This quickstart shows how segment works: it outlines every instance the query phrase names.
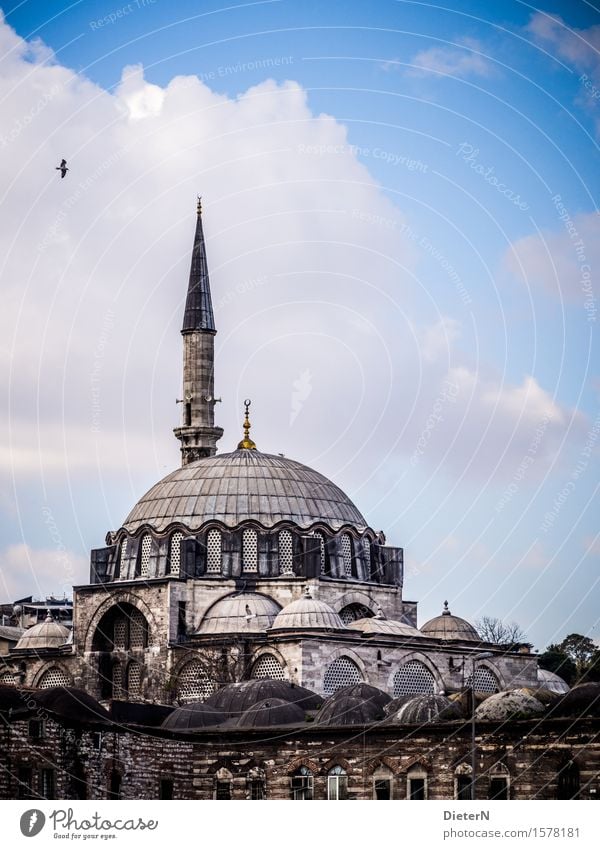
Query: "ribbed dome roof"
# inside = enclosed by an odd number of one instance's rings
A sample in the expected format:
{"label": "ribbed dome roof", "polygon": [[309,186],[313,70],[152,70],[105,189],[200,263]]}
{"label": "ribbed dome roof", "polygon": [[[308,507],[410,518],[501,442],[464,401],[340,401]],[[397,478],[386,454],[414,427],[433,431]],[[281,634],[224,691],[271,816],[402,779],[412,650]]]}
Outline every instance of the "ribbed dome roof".
{"label": "ribbed dome roof", "polygon": [[82,721],[109,721],[111,715],[92,696],[82,689],[71,687],[57,686],[36,691],[33,699],[45,709],[65,718]]}
{"label": "ribbed dome roof", "polygon": [[256,633],[263,632],[273,624],[281,607],[270,597],[258,593],[246,592],[227,596],[217,601],[206,613],[196,633],[201,634],[246,633]]}
{"label": "ribbed dome roof", "polygon": [[316,710],[322,703],[322,698],[305,688],[286,681],[267,679],[257,679],[249,681],[228,684],[209,696],[204,703],[231,716],[239,716],[248,708],[262,701],[276,699],[280,699],[297,704],[304,710]]}
{"label": "ribbed dome roof", "polygon": [[226,719],[226,715],[213,707],[200,702],[194,702],[176,708],[162,723],[163,728],[174,730],[191,730],[199,728],[213,727],[220,724]]}
{"label": "ribbed dome roof", "polygon": [[568,692],[570,688],[564,679],[555,673],[545,669],[538,667],[537,674],[538,680],[540,687],[555,693],[562,694]]}
{"label": "ribbed dome roof", "polygon": [[291,521],[305,530],[320,520],[336,530],[347,523],[362,531],[366,526],[365,519],[343,491],[321,474],[294,460],[253,450],[237,450],[230,453],[201,459],[176,470],[154,485],[136,504],[124,522],[125,529],[132,533],[145,523],[161,533],[173,522],[180,522],[193,532],[208,522],[218,520],[231,528],[247,520],[254,520],[268,529],[283,520]]}
{"label": "ribbed dome roof", "polygon": [[444,602],[444,609],[441,615],[430,620],[421,627],[421,633],[427,636],[441,640],[456,640],[477,642],[481,642],[481,638],[474,627],[467,621],[459,617],[452,615],[448,607],[448,602]]}
{"label": "ribbed dome roof", "polygon": [[342,629],[346,627],[338,614],[326,603],[313,598],[308,588],[302,597],[288,604],[279,612],[270,630],[297,629],[317,629],[321,630]]}
{"label": "ribbed dome roof", "polygon": [[70,630],[65,626],[53,620],[49,614],[45,621],[37,624],[27,629],[18,641],[15,647],[16,650],[36,650],[52,648],[56,648],[65,645],[70,635]]}
{"label": "ribbed dome roof", "polygon": [[390,715],[390,722],[399,723],[421,724],[451,719],[461,718],[461,707],[441,694],[422,694],[406,700],[393,715]]}
{"label": "ribbed dome roof", "polygon": [[373,634],[379,634],[406,637],[422,637],[422,633],[417,629],[400,621],[380,618],[376,616],[357,620],[351,622],[346,625],[348,629],[360,631],[366,635]]}
{"label": "ribbed dome roof", "polygon": [[525,718],[543,713],[545,709],[543,704],[535,698],[522,691],[516,690],[514,691],[504,691],[490,695],[476,708],[475,717],[480,720],[500,721]]}
{"label": "ribbed dome roof", "polygon": [[305,721],[305,712],[299,705],[280,698],[271,698],[251,706],[241,715],[235,725],[241,727],[260,727],[290,725],[302,725]]}
{"label": "ribbed dome roof", "polygon": [[382,720],[385,716],[383,707],[377,698],[364,698],[363,696],[349,693],[347,688],[343,688],[332,695],[325,703],[315,716],[314,721],[315,726],[323,725],[328,726],[364,725]]}

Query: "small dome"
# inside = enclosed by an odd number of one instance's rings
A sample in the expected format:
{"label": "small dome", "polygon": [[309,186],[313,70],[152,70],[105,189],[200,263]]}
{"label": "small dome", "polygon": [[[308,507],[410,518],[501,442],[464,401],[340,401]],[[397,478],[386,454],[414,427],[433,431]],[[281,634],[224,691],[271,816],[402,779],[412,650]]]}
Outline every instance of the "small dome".
{"label": "small dome", "polygon": [[481,642],[481,639],[475,628],[467,621],[459,617],[452,615],[448,607],[448,602],[444,601],[444,609],[441,615],[433,618],[423,625],[420,630],[422,634],[435,639],[446,641],[452,640],[463,641]]}
{"label": "small dome", "polygon": [[366,635],[375,634],[379,634],[403,637],[421,637],[422,633],[417,629],[407,624],[400,621],[381,618],[376,617],[365,618],[352,621],[345,626],[349,629],[360,631]]}
{"label": "small dome", "polygon": [[566,681],[557,674],[545,669],[538,667],[537,675],[540,688],[559,694],[567,693],[570,689]]}
{"label": "small dome", "polygon": [[15,650],[26,650],[33,651],[43,649],[57,648],[66,644],[70,634],[70,629],[63,625],[53,620],[49,612],[45,621],[37,624],[27,629],[20,638],[15,646]]}
{"label": "small dome", "polygon": [[308,587],[303,596],[285,606],[278,614],[270,630],[306,629],[333,630],[346,629],[340,617],[329,605],[313,598]]}
{"label": "small dome", "polygon": [[379,707],[384,708],[391,700],[391,696],[387,693],[380,689],[364,682],[361,682],[338,689],[334,694],[336,698],[340,698],[344,695],[360,698],[364,700],[373,700]]}
{"label": "small dome", "polygon": [[223,722],[226,717],[223,713],[210,706],[200,702],[193,702],[176,708],[163,722],[161,727],[166,729],[177,730],[190,730],[209,727],[213,727]]}
{"label": "small dome", "polygon": [[409,698],[402,704],[394,715],[390,715],[390,721],[399,724],[407,723],[414,724],[422,724],[461,718],[462,712],[459,706],[441,694],[423,694]]}
{"label": "small dome", "polygon": [[250,707],[260,702],[268,700],[279,699],[297,704],[305,711],[318,709],[322,703],[322,698],[306,688],[298,686],[290,682],[265,678],[229,684],[223,687],[208,697],[204,703],[231,716],[239,716]]}
{"label": "small dome", "polygon": [[582,716],[588,715],[595,716],[600,716],[600,682],[589,682],[574,686],[569,692],[564,694],[553,709],[553,715],[559,716],[563,715]]}
{"label": "small dome", "polygon": [[260,702],[246,709],[236,722],[237,727],[259,727],[293,725],[302,725],[305,721],[305,712],[299,705],[280,698],[272,698]]}
{"label": "small dome", "polygon": [[387,716],[391,716],[397,713],[397,712],[406,702],[415,698],[415,694],[405,694],[391,700],[391,701],[386,704],[384,709]]}
{"label": "small dome", "polygon": [[481,720],[498,721],[523,719],[543,713],[545,709],[543,704],[539,700],[524,692],[517,690],[513,691],[504,691],[490,695],[476,708],[475,715],[476,719]]}
{"label": "small dome", "polygon": [[254,633],[263,632],[272,625],[281,608],[274,600],[267,596],[257,593],[248,592],[229,595],[220,599],[207,611],[196,633],[201,634],[246,633]]}
{"label": "small dome", "polygon": [[46,710],[67,719],[79,721],[110,721],[110,714],[95,699],[84,690],[74,687],[56,686],[35,691],[34,698],[36,703]]}
{"label": "small dome", "polygon": [[365,698],[359,695],[352,695],[347,692],[350,688],[342,688],[330,696],[314,718],[314,726],[336,726],[363,725],[381,721],[385,715],[380,700],[373,698]]}

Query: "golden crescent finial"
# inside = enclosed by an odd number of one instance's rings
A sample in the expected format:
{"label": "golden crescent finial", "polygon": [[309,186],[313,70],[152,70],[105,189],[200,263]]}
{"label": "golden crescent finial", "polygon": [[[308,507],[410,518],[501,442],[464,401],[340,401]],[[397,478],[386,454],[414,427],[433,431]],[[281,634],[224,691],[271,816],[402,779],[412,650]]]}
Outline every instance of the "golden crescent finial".
{"label": "golden crescent finial", "polygon": [[243,424],[244,436],[238,445],[238,449],[256,450],[257,446],[250,438],[249,436],[251,425],[249,418],[249,410],[251,403],[251,399],[244,399],[245,413],[245,418]]}

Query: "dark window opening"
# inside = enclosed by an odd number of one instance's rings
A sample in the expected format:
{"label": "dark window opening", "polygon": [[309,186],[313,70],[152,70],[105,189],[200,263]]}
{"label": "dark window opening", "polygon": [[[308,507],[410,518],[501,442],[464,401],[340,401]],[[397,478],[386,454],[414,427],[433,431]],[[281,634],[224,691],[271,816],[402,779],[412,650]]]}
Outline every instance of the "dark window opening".
{"label": "dark window opening", "polygon": [[164,800],[172,800],[173,796],[174,784],[173,779],[161,779],[159,787],[159,799]]}
{"label": "dark window opening", "polygon": [[187,631],[186,618],[186,601],[178,601],[178,618],[177,633],[178,637],[185,637]]}
{"label": "dark window opening", "polygon": [[217,780],[216,784],[215,795],[215,799],[220,800],[231,800],[231,782],[227,781]]}
{"label": "dark window opening", "polygon": [[387,779],[375,779],[374,784],[374,798],[377,800],[391,800],[391,780]]}
{"label": "dark window opening", "polygon": [[249,782],[250,800],[260,800],[266,798],[264,781],[261,779],[254,779]]}
{"label": "dark window opening", "polygon": [[102,732],[92,732],[92,745],[95,751],[100,751],[102,744]]}
{"label": "dark window opening", "polygon": [[468,775],[458,775],[456,780],[457,786],[456,798],[460,800],[471,800],[471,777]]}
{"label": "dark window opening", "polygon": [[71,777],[71,798],[83,800],[88,798],[88,792],[86,776],[82,763],[80,761],[76,761],[74,765]]}
{"label": "dark window opening", "polygon": [[29,735],[32,739],[37,740],[44,738],[44,724],[43,720],[39,719],[30,719],[29,722],[29,728],[28,726]]}
{"label": "dark window opening", "polygon": [[508,792],[508,780],[504,777],[495,777],[490,779],[488,797],[491,800],[508,800],[509,797]]}
{"label": "dark window opening", "polygon": [[41,770],[40,777],[40,795],[46,799],[55,799],[55,769],[45,768]]}
{"label": "dark window opening", "polygon": [[109,799],[121,799],[121,787],[122,779],[121,775],[117,771],[113,770],[110,775],[109,784],[109,790],[108,795]]}
{"label": "dark window opening", "polygon": [[425,778],[409,778],[408,786],[409,790],[408,797],[413,800],[425,800]]}
{"label": "dark window opening", "polygon": [[33,798],[32,787],[32,782],[33,776],[31,767],[19,767],[17,775],[18,783],[18,788],[17,797],[23,799],[28,799]]}
{"label": "dark window opening", "polygon": [[557,799],[562,800],[574,799],[578,798],[580,786],[579,770],[576,764],[570,761],[561,768],[558,776]]}
{"label": "dark window opening", "polygon": [[185,426],[187,427],[191,426],[192,414],[192,409],[191,402],[185,402]]}
{"label": "dark window opening", "polygon": [[290,784],[291,792],[291,798],[294,800],[313,800],[313,775],[307,767],[301,767],[299,771],[296,775],[291,776]]}

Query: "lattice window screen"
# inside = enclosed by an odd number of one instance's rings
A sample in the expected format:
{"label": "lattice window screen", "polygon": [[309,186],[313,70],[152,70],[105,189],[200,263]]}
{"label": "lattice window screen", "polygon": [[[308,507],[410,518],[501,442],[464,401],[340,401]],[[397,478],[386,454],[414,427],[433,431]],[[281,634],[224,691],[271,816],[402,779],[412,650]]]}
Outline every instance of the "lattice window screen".
{"label": "lattice window screen", "polygon": [[364,560],[366,571],[366,577],[368,580],[371,576],[371,541],[367,538],[363,538],[363,550]]}
{"label": "lattice window screen", "polygon": [[128,697],[133,700],[139,699],[141,695],[141,668],[139,664],[135,662],[131,662],[127,668],[127,689]]}
{"label": "lattice window screen", "polygon": [[214,528],[208,531],[207,540],[207,564],[206,569],[207,573],[220,573],[222,560],[222,541],[221,532]]}
{"label": "lattice window screen", "polygon": [[279,556],[280,574],[294,574],[293,567],[293,540],[291,531],[287,530],[283,530],[279,532],[278,540],[279,544]]}
{"label": "lattice window screen", "polygon": [[[475,670],[475,690],[481,692],[495,693],[499,691],[499,685],[498,681],[492,672],[485,668],[480,668]],[[473,676],[471,674],[466,681],[466,686],[470,688],[472,685]]]}
{"label": "lattice window screen", "polygon": [[71,681],[68,675],[62,670],[57,667],[53,667],[45,672],[42,676],[38,684],[38,688],[43,689],[59,686],[71,686]]}
{"label": "lattice window screen", "polygon": [[252,669],[251,677],[254,679],[261,679],[263,678],[279,680],[285,680],[285,673],[283,668],[275,656],[269,653],[265,653],[257,660]]}
{"label": "lattice window screen", "polygon": [[147,534],[142,539],[141,544],[140,567],[140,577],[148,577],[149,573],[151,542],[151,535]]}
{"label": "lattice window screen", "polygon": [[253,529],[246,528],[243,532],[242,541],[242,547],[243,569],[247,572],[256,572],[258,569],[258,545],[257,532]]}
{"label": "lattice window screen", "polygon": [[352,577],[352,542],[349,534],[343,534],[341,537],[341,549],[344,567],[344,572],[346,577]]}
{"label": "lattice window screen", "polygon": [[325,672],[323,689],[325,694],[329,695],[342,688],[362,681],[362,677],[359,669],[355,663],[349,658],[342,656],[333,661]]}
{"label": "lattice window screen", "polygon": [[170,575],[178,576],[180,572],[181,558],[181,544],[183,537],[183,532],[177,531],[171,536],[170,543],[170,553],[169,557],[170,561]]}
{"label": "lattice window screen", "polygon": [[117,662],[112,666],[112,699],[123,699],[123,669],[121,663]]}
{"label": "lattice window screen", "polygon": [[349,624],[360,619],[373,617],[373,613],[370,609],[363,605],[358,603],[354,603],[343,607],[339,614],[344,624]]}
{"label": "lattice window screen", "polygon": [[434,677],[424,664],[417,661],[410,661],[397,669],[394,678],[394,697],[411,694],[416,694],[433,693],[435,688],[435,682]]}
{"label": "lattice window screen", "polygon": [[142,613],[138,610],[134,610],[131,615],[129,626],[130,630],[130,643],[129,647],[132,649],[143,649],[145,645],[145,619]]}
{"label": "lattice window screen", "polygon": [[113,641],[115,650],[126,650],[128,646],[127,645],[128,639],[127,641],[128,624],[126,618],[122,616],[115,620],[114,627],[114,639]]}
{"label": "lattice window screen", "polygon": [[320,572],[325,574],[326,568],[326,563],[325,540],[323,534],[319,532],[311,532],[310,536],[318,538],[320,547]]}
{"label": "lattice window screen", "polygon": [[178,699],[184,702],[199,701],[203,701],[214,692],[216,688],[214,683],[203,669],[199,661],[191,661],[181,668],[178,678]]}
{"label": "lattice window screen", "polygon": [[120,549],[119,572],[119,578],[121,579],[126,577],[126,560],[128,544],[128,540],[126,537],[121,544]]}
{"label": "lattice window screen", "polygon": [[0,675],[0,684],[7,686],[11,686],[15,684],[15,678],[13,674],[9,672],[5,672]]}

